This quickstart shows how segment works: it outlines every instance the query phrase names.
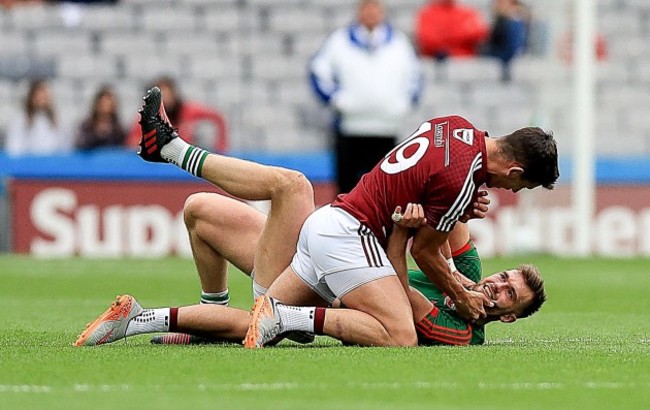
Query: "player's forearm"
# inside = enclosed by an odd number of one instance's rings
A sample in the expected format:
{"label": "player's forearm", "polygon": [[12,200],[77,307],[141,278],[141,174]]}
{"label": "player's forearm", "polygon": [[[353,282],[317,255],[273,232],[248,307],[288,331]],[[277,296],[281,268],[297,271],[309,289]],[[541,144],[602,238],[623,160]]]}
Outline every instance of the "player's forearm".
{"label": "player's forearm", "polygon": [[398,277],[404,288],[408,291],[407,263],[406,260],[406,250],[408,239],[408,233],[406,229],[395,226],[388,240],[387,255]]}
{"label": "player's forearm", "polygon": [[448,240],[441,246],[440,251],[443,257],[447,260],[449,260],[451,257],[452,259],[452,254],[450,245],[449,240]]}
{"label": "player's forearm", "polygon": [[465,290],[449,267],[446,259],[439,249],[431,252],[427,250],[417,252],[413,252],[413,257],[420,268],[431,281],[440,289],[444,292],[456,302],[461,296]]}
{"label": "player's forearm", "polygon": [[452,235],[449,240],[441,247],[441,252],[444,257],[447,261],[449,267],[455,277],[461,285],[465,288],[475,284],[475,283],[458,271],[453,261],[452,253],[451,248],[451,243]]}

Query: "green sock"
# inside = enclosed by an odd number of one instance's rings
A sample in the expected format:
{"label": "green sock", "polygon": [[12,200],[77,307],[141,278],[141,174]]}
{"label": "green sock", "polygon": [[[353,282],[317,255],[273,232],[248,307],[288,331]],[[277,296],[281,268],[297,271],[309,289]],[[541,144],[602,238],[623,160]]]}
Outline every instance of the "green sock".
{"label": "green sock", "polygon": [[209,152],[199,148],[192,146],[190,146],[184,155],[181,164],[181,168],[189,172],[198,177],[201,177],[201,173],[204,161],[209,156]]}

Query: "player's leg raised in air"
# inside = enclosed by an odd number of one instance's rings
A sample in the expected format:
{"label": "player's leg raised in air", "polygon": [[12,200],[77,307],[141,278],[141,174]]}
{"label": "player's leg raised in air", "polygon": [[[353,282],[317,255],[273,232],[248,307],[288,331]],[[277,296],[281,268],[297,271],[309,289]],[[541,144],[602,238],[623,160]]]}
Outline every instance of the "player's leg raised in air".
{"label": "player's leg raised in air", "polygon": [[[227,255],[217,248],[219,234],[211,224],[219,225],[219,214],[213,218],[208,215],[216,197],[202,194],[191,197],[186,204],[185,215],[193,251],[203,288],[202,298],[219,302],[227,302],[226,273],[224,256],[230,259],[242,258],[236,265],[245,269],[256,266],[256,285],[257,293],[263,292],[290,262],[295,250],[298,233],[306,216],[314,210],[312,186],[301,173],[277,167],[272,167],[211,153],[189,145],[180,138],[169,122],[165,113],[159,88],[152,88],[144,99],[145,103],[141,112],[142,138],[139,154],[143,159],[153,162],[171,162],[186,170],[211,182],[231,195],[248,200],[271,200],[271,211],[258,241],[242,240],[239,245],[255,247],[252,264],[249,251],[229,250],[232,254]],[[96,338],[91,331],[98,327],[93,323],[76,342],[78,346]],[[258,215],[243,224],[252,231],[257,229],[264,216]],[[205,311],[191,311],[200,319]],[[309,300],[313,302],[319,298],[312,293]],[[116,340],[126,334],[108,338]],[[177,319],[171,311],[171,318]]]}
{"label": "player's leg raised in air", "polygon": [[212,183],[235,197],[247,200],[272,200],[272,205],[268,220],[261,237],[255,258],[256,270],[272,271],[272,275],[260,279],[260,285],[267,287],[278,273],[288,266],[294,252],[297,239],[287,240],[287,238],[296,238],[304,220],[314,209],[312,186],[306,178],[299,172],[278,167],[268,166],[222,155],[214,154],[190,145],[180,138],[167,119],[159,89],[154,86],[144,98],[145,103],[141,112],[141,123],[143,136],[139,156],[148,161],[173,163],[185,170]]}
{"label": "player's leg raised in air", "polygon": [[[141,116],[141,121],[143,137],[139,154],[145,160],[170,162],[216,185],[231,195],[247,200],[271,200],[271,209],[255,252],[255,283],[259,293],[263,292],[289,264],[295,251],[299,231],[305,219],[314,209],[312,185],[300,172],[277,167],[267,166],[248,161],[210,153],[190,145],[183,141],[173,129],[165,113],[159,88],[154,87],[147,94]],[[314,292],[304,292],[301,296],[313,301],[315,296]]]}

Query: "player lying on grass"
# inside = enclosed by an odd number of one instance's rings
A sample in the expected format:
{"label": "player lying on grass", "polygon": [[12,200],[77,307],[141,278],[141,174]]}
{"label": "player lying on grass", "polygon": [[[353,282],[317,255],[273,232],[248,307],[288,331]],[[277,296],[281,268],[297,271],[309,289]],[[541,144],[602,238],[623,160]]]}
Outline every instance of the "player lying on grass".
{"label": "player lying on grass", "polygon": [[[471,206],[479,185],[485,183],[515,191],[540,185],[551,188],[557,176],[557,156],[553,137],[538,129],[526,128],[498,140],[485,139],[486,135],[458,116],[426,121],[416,133],[373,169],[349,195],[337,198],[338,202],[313,212],[303,225],[306,208],[301,207],[295,219],[279,218],[266,224],[255,255],[255,271],[270,272],[259,277],[276,278],[278,270],[282,279],[273,281],[276,297],[291,305],[312,306],[303,308],[281,306],[268,298],[262,298],[255,307],[248,347],[258,347],[275,338],[271,333],[295,330],[322,332],[352,344],[401,346],[414,344],[418,341],[408,298],[385,253],[387,237],[392,227],[390,220],[394,207],[410,202],[409,197],[425,198],[428,225],[417,230],[411,252],[427,276],[452,298],[461,316],[476,319],[485,316],[484,304],[493,304],[484,294],[464,288],[449,269],[441,249],[455,223]],[[269,185],[263,182],[267,170],[256,164],[209,153],[185,143],[172,128],[162,106],[160,90],[153,88],[147,95],[141,117],[143,135],[140,154],[147,161],[170,162],[217,185],[232,195],[245,199],[265,199],[280,196],[277,183],[288,185],[290,190],[312,189],[302,175],[295,173],[283,176]],[[277,223],[285,226],[284,237],[300,232],[301,242],[319,239],[319,244],[299,245],[291,266],[287,268],[295,242],[279,237],[279,242],[273,241],[270,227]],[[318,310],[319,296],[329,302],[337,298],[346,305],[346,309]],[[271,216],[280,212],[272,207]]]}
{"label": "player lying on grass", "polygon": [[[469,285],[494,301],[495,307],[487,309],[487,318],[472,324],[459,317],[448,297],[429,281],[422,272],[415,270],[408,271],[410,286],[408,295],[412,305],[419,345],[454,345],[479,344],[484,343],[484,324],[494,321],[510,322],[534,313],[545,300],[543,283],[535,267],[528,265],[498,273],[481,280],[480,259],[470,239],[467,225],[459,223],[450,236],[450,245],[454,252],[454,262],[461,272],[476,284]],[[168,344],[181,344],[213,342],[230,342],[241,343],[247,329],[250,316],[248,311],[228,307],[224,298],[220,304],[208,303],[177,308],[142,309],[137,301],[129,294],[118,298],[77,340],[77,345],[90,345],[107,343],[130,336],[158,332],[173,332],[167,335],[156,337],[151,341]],[[247,275],[251,274],[255,249],[259,242],[266,216],[239,201],[215,193],[199,193],[189,197],[185,206],[185,218],[195,254],[199,243],[208,247],[216,266],[225,266],[228,262],[224,255]],[[405,268],[406,229],[396,226],[390,238],[390,249],[395,251],[395,264]],[[408,227],[414,227],[422,223],[422,208],[408,206],[400,223]],[[221,282],[227,282],[226,270],[211,279]],[[205,303],[205,291],[201,297]],[[196,266],[202,266],[199,259]]]}
{"label": "player lying on grass", "polygon": [[404,283],[412,308],[419,344],[424,345],[450,344],[454,345],[481,344],[485,341],[484,325],[496,321],[511,323],[518,318],[525,318],[538,311],[546,300],[544,284],[537,268],[529,264],[523,264],[516,268],[502,271],[481,279],[481,263],[477,252],[470,238],[469,230],[466,224],[458,223],[451,233],[449,243],[452,250],[454,270],[457,265],[460,276],[467,288],[484,293],[493,303],[493,307],[486,307],[486,317],[472,322],[465,320],[458,315],[453,301],[427,278],[420,270],[410,270],[405,274],[398,272],[406,269],[406,258],[402,249],[407,245],[407,230],[398,227],[390,234],[389,257],[399,276],[408,278],[408,283]]}

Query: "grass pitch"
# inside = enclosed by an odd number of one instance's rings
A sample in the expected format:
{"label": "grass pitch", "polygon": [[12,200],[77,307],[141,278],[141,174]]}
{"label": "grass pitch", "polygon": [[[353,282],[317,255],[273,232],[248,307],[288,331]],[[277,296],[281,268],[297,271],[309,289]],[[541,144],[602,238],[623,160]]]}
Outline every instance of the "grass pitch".
{"label": "grass pitch", "polygon": [[[488,345],[477,347],[441,347],[402,349],[341,347],[332,339],[320,338],[315,346],[297,347],[289,343],[258,351],[246,351],[237,346],[151,346],[146,335],[95,348],[77,348],[70,346],[85,324],[101,313],[118,293],[132,293],[146,307],[192,304],[198,300],[200,290],[192,261],[184,259],[145,260],[38,260],[13,256],[0,257],[0,409],[154,408],[293,409],[414,409],[418,408],[455,409],[646,409],[650,404],[650,260],[559,259],[548,257],[484,260],[484,272],[492,272],[526,260],[539,266],[546,281],[549,300],[537,316],[511,324],[492,324],[487,327]],[[235,272],[230,283],[232,305],[248,309],[251,303],[249,280]]]}

